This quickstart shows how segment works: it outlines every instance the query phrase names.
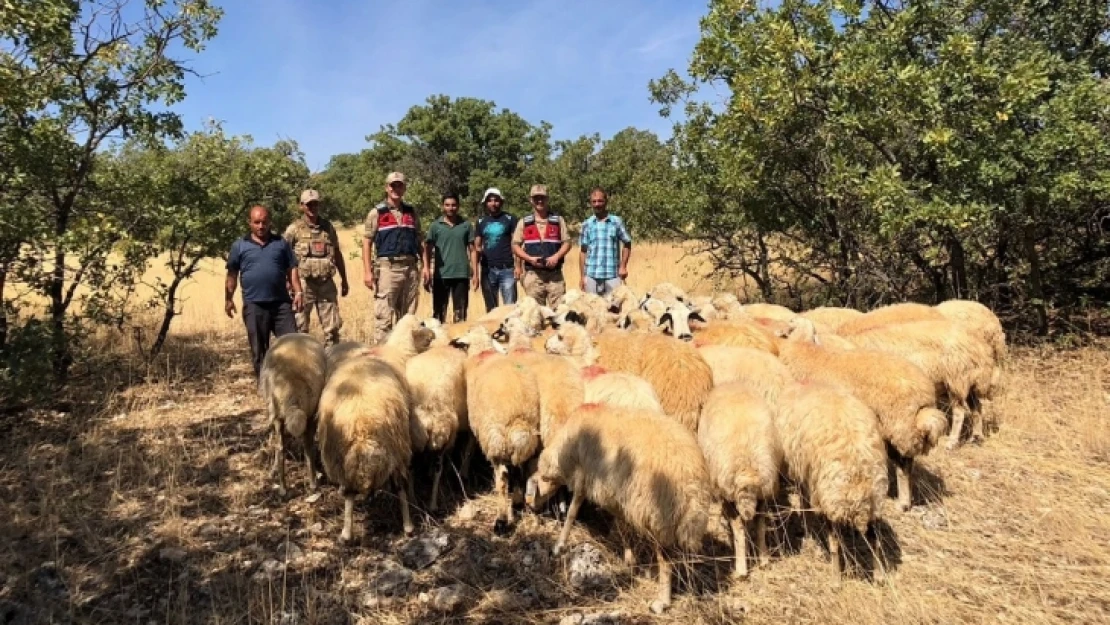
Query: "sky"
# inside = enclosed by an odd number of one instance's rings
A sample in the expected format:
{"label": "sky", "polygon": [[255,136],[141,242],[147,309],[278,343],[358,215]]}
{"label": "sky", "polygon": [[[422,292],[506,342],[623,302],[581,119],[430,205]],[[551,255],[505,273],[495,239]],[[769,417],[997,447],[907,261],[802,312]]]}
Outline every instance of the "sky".
{"label": "sky", "polygon": [[694,0],[367,0],[226,0],[218,3],[225,11],[217,37],[189,62],[201,76],[187,79],[185,100],[174,107],[189,129],[199,129],[208,118],[220,120],[228,134],[250,134],[259,146],[284,138],[297,140],[312,171],[322,170],[333,155],[365,149],[365,136],[401,118],[410,107],[435,94],[488,99],[519,114],[531,123],[551,122],[556,140],[598,132],[604,139],[629,126],[655,131],[662,138],[670,137],[673,121],[659,117],[658,106],[649,101],[648,82],[672,68],[684,75],[708,2]]}

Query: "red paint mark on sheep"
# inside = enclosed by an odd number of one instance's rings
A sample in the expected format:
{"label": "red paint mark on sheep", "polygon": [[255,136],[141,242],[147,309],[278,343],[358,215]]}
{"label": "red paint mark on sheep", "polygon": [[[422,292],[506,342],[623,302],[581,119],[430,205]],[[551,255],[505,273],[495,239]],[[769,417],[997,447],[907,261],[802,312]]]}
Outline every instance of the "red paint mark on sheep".
{"label": "red paint mark on sheep", "polygon": [[594,402],[588,402],[580,405],[579,410],[585,412],[594,411],[599,410],[602,406],[601,404]]}
{"label": "red paint mark on sheep", "polygon": [[596,378],[609,372],[603,367],[596,365],[591,365],[582,369],[581,373],[583,380],[588,380]]}

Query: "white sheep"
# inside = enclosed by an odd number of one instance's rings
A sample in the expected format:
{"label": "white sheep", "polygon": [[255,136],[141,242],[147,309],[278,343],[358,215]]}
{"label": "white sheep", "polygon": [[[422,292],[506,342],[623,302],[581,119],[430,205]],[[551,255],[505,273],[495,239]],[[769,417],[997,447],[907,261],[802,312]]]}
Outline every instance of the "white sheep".
{"label": "white sheep", "polygon": [[740,312],[754,319],[767,319],[777,321],[784,321],[788,322],[798,315],[797,313],[784,306],[775,304],[761,303],[753,303],[740,306]]}
{"label": "white sheep", "polygon": [[756,348],[715,345],[707,345],[696,348],[713,371],[713,380],[715,386],[737,381],[742,382],[760,394],[770,405],[774,406],[783,387],[792,380],[792,376],[780,360],[768,352]]}
{"label": "white sheep", "polygon": [[260,370],[258,389],[267,409],[275,445],[275,460],[273,470],[279,479],[279,493],[284,498],[287,493],[285,470],[285,432],[301,441],[306,459],[307,477],[310,491],[317,488],[316,471],[313,458],[316,453],[314,439],[318,404],[327,374],[325,349],[320,341],[308,334],[293,333],[284,335],[275,340],[265,355]]}
{"label": "white sheep", "polygon": [[659,588],[657,597],[651,604],[651,610],[659,614],[671,604],[671,565],[663,550],[675,546],[692,551],[700,548],[707,526],[711,498],[707,468],[693,433],[672,420],[649,411],[633,410],[597,404],[585,404],[575,411],[540,455],[538,468],[527,488],[526,501],[533,509],[562,485],[574,492],[565,522],[553,552],[558,555],[566,543],[571,525],[585,499],[618,516],[626,523],[654,541],[659,568]]}
{"label": "white sheep", "polygon": [[927,320],[941,320],[945,317],[936,309],[927,305],[910,302],[903,302],[876,308],[842,323],[837,328],[835,332],[841,336],[848,337],[876,328],[908,322]]}
{"label": "white sheep", "polygon": [[735,551],[734,578],[748,577],[746,529],[750,527],[760,565],[766,565],[766,506],[778,493],[780,472],[783,467],[783,453],[771,410],[765,400],[741,381],[714,387],[706,401],[699,424],[697,436],[716,495],[724,502],[724,514],[730,525]]}
{"label": "white sheep", "polygon": [[414,532],[408,506],[408,495],[411,484],[409,473],[412,451],[409,424],[411,409],[411,399],[406,381],[397,369],[384,361],[367,355],[355,355],[338,365],[327,381],[320,399],[318,432],[319,446],[325,472],[329,479],[339,485],[345,500],[344,523],[340,538],[344,542],[351,540],[353,510],[355,494],[367,495],[391,482],[397,490],[401,505],[404,531],[407,535]]}
{"label": "white sheep", "polygon": [[466,353],[449,345],[432,348],[409,359],[406,365],[405,376],[410,388],[413,406],[409,429],[414,453],[427,452],[436,454],[436,464],[428,507],[432,512],[438,509],[438,492],[446,455],[453,449],[458,435],[469,428],[465,373]]}
{"label": "white sheep", "polygon": [[609,371],[597,365],[591,365],[581,369],[581,374],[584,385],[583,403],[598,403],[623,408],[647,410],[664,414],[663,408],[657,394],[650,384],[640,376],[624,372]]}
{"label": "white sheep", "polygon": [[842,387],[810,380],[789,384],[782,392],[774,416],[789,478],[799,487],[804,507],[816,509],[832,524],[829,543],[836,579],[844,572],[839,549],[843,530],[850,527],[872,537],[871,543],[877,575],[881,569],[878,557],[880,542],[874,523],[882,517],[882,507],[888,488],[887,459],[876,416],[864,403]]}
{"label": "white sheep", "polygon": [[685,303],[689,300],[689,296],[687,295],[686,291],[669,282],[664,282],[656,285],[648,291],[647,297],[660,300],[667,304],[671,304],[681,302]]}
{"label": "white sheep", "polygon": [[928,453],[943,435],[947,424],[946,416],[936,407],[937,397],[933,380],[916,365],[896,354],[868,349],[840,350],[822,345],[812,321],[799,318],[791,322],[792,332],[788,340],[780,345],[780,359],[795,376],[819,380],[843,386],[860,399],[876,414],[883,439],[887,443],[890,460],[897,472],[898,498],[901,509],[908,510],[912,505],[913,482],[912,478],[914,459]]}
{"label": "white sheep", "polygon": [[842,324],[860,317],[864,315],[864,313],[855,309],[842,307],[819,307],[798,313],[800,316],[813,322],[818,330],[823,333],[831,332],[835,332]]}
{"label": "white sheep", "polygon": [[628,311],[636,309],[644,298],[644,294],[623,283],[610,292],[606,297],[610,312],[617,314],[627,313]]}

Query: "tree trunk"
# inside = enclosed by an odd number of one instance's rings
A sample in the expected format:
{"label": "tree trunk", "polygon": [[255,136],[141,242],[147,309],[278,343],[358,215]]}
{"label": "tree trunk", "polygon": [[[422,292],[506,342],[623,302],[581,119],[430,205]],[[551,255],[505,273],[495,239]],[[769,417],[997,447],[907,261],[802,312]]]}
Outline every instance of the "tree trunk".
{"label": "tree trunk", "polygon": [[199,258],[192,260],[181,274],[176,275],[167,290],[164,316],[156,338],[150,350],[149,359],[157,357],[163,347],[171,325],[172,320],[176,315],[176,293],[182,282],[193,275],[199,262]]}
{"label": "tree trunk", "polygon": [[67,382],[71,359],[65,325],[66,305],[64,297],[65,270],[66,254],[61,240],[65,232],[65,226],[63,221],[59,220],[59,229],[56,240],[57,247],[54,256],[54,266],[48,290],[51,302],[52,352],[52,362],[55,381],[59,386],[63,386]]}
{"label": "tree trunk", "polygon": [[1047,310],[1040,259],[1036,250],[1035,233],[1035,228],[1033,224],[1025,224],[1022,229],[1022,242],[1023,252],[1030,269],[1029,281],[1030,293],[1032,297],[1032,304],[1037,316],[1037,333],[1042,336],[1048,334],[1048,327]]}
{"label": "tree trunk", "polygon": [[951,274],[951,282],[954,292],[954,297],[959,298],[969,298],[968,279],[966,265],[966,255],[964,247],[962,243],[954,233],[949,233],[947,237],[947,244],[949,255],[949,267]]}
{"label": "tree trunk", "polygon": [[773,290],[771,280],[769,262],[769,251],[762,230],[757,230],[756,235],[756,240],[758,248],[758,269],[759,279],[758,281],[762,297],[767,302],[772,302]]}
{"label": "tree trunk", "polygon": [[8,321],[6,300],[4,298],[6,282],[6,278],[8,271],[8,264],[6,263],[0,265],[0,354],[3,354],[6,347],[9,326]]}

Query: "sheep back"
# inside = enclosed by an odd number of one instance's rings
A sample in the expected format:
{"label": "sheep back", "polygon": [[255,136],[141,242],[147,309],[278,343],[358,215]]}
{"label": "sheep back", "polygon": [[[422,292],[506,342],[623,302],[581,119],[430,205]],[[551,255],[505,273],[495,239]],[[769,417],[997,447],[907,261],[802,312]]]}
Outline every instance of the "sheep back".
{"label": "sheep back", "polygon": [[412,452],[409,426],[411,400],[406,382],[396,369],[373,357],[356,356],[339,365],[325,385],[320,401],[318,439],[324,469],[329,479],[340,485],[344,491],[366,493],[383,486],[390,477],[407,471]]}
{"label": "sheep back", "polygon": [[764,399],[742,383],[735,382],[715,387],[708,397],[699,423],[697,439],[705,459],[711,482],[719,497],[734,503],[741,519],[746,521],[753,518],[759,501],[773,498],[777,491],[783,455],[771,410]]}
{"label": "sheep back", "polygon": [[996,364],[1000,365],[1007,360],[1008,352],[1005,332],[998,317],[986,306],[973,300],[952,299],[936,305],[935,309],[948,319],[960,324],[991,346]]}
{"label": "sheep back", "polygon": [[259,392],[268,407],[270,422],[280,418],[283,422],[285,431],[298,439],[303,436],[307,428],[312,426],[327,373],[327,366],[324,347],[320,341],[308,334],[293,333],[281,336],[271,346],[264,358],[260,369]]}
{"label": "sheep back", "polygon": [[647,410],[660,414],[665,414],[657,394],[650,384],[640,376],[624,372],[609,372],[597,366],[583,369],[584,393],[583,403],[596,403],[625,408]]}
{"label": "sheep back", "polygon": [[837,334],[844,336],[849,336],[881,327],[916,321],[944,319],[943,315],[931,306],[910,302],[903,302],[877,308],[855,318],[842,323],[837,329]]}
{"label": "sheep back", "polygon": [[466,353],[450,346],[432,348],[411,358],[406,364],[406,379],[409,385],[413,404],[410,426],[412,442],[414,451],[442,451],[452,446],[458,433],[469,428],[465,373]]}
{"label": "sheep back", "polygon": [[665,546],[679,546],[691,551],[699,548],[706,531],[711,495],[707,468],[693,433],[669,418],[647,411],[585,403],[574,412],[540,456],[538,471],[540,478],[560,481],[599,506],[621,516],[630,524]]}
{"label": "sheep back", "polygon": [[535,455],[540,443],[540,399],[536,378],[530,369],[503,354],[483,354],[467,360],[466,391],[470,426],[485,456],[494,464],[504,463],[519,466]]}
{"label": "sheep back", "polygon": [[709,345],[718,345],[759,349],[772,354],[777,354],[777,347],[774,334],[766,327],[753,320],[730,318],[729,320],[709,323],[694,332],[694,344],[698,346]]}
{"label": "sheep back", "polygon": [[840,307],[818,307],[801,313],[798,315],[813,322],[819,331],[830,332],[834,332],[843,324],[863,316],[864,313],[856,309]]}

